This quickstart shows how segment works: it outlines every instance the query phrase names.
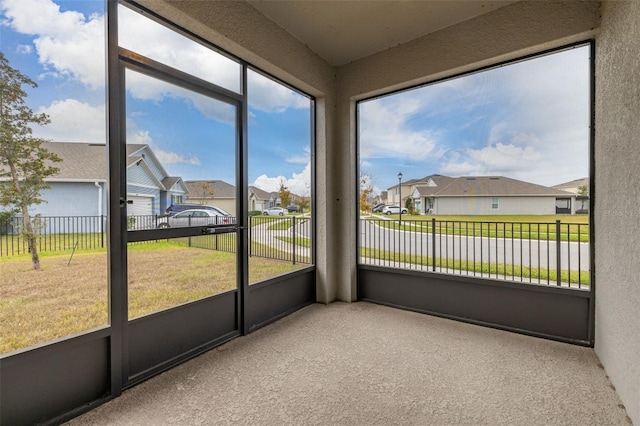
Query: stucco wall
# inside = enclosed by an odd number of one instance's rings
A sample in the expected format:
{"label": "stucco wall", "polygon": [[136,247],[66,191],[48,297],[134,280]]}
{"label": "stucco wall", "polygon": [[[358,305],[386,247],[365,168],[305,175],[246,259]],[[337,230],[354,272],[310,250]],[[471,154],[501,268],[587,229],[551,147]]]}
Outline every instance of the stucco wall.
{"label": "stucco wall", "polygon": [[624,403],[634,424],[640,424],[640,192],[637,177],[640,171],[640,1],[613,1],[602,4],[602,30],[596,40],[596,93],[595,198],[596,320],[596,351],[606,371]]}

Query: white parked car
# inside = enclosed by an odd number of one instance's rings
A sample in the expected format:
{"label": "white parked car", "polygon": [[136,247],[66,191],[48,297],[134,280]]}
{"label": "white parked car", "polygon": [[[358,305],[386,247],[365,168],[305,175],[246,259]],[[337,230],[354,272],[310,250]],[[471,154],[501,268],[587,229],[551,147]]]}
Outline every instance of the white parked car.
{"label": "white parked car", "polygon": [[266,209],[263,211],[263,215],[283,216],[288,214],[288,210],[284,208],[280,207],[273,207]]}
{"label": "white parked car", "polygon": [[[382,209],[382,213],[386,215],[395,214],[399,214],[400,210],[399,206],[393,206],[389,205],[391,206],[386,206]],[[406,208],[402,208],[402,214],[405,214],[409,212]]]}
{"label": "white parked car", "polygon": [[206,209],[188,209],[169,217],[163,218],[162,222],[158,223],[158,228],[181,227],[196,226],[236,224],[236,219],[219,208],[208,208]]}

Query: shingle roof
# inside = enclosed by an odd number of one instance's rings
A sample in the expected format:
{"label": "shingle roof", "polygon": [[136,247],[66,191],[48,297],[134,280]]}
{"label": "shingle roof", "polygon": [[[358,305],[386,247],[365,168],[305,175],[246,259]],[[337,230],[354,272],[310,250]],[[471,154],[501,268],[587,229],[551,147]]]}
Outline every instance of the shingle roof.
{"label": "shingle roof", "polygon": [[178,177],[166,177],[162,180],[162,184],[166,187],[164,188],[170,189],[182,178]]}
{"label": "shingle roof", "polygon": [[551,196],[566,196],[571,194],[567,192],[502,176],[477,176],[473,177],[467,177],[451,178],[445,186],[427,187],[432,190],[423,195],[448,196]]}
{"label": "shingle roof", "polygon": [[[439,187],[443,183],[451,179],[456,179],[447,176],[436,174],[432,175],[428,175],[422,178],[412,179],[402,182],[402,186],[411,186],[416,185],[416,186],[428,183],[430,179],[434,181]],[[395,188],[399,185],[395,185],[387,189]]]}
{"label": "shingle roof", "polygon": [[588,187],[589,185],[589,179],[590,178],[586,177],[584,178],[578,179],[567,182],[566,182],[552,186],[552,188],[558,189],[561,190],[568,188],[576,188],[581,186],[585,186]]}
{"label": "shingle roof", "polygon": [[107,152],[106,145],[102,144],[77,143],[61,142],[46,142],[41,145],[49,151],[58,155],[63,161],[55,164],[59,169],[59,173],[51,177],[52,180],[68,179],[71,180],[107,180]]}
{"label": "shingle roof", "polygon": [[255,194],[256,198],[260,199],[261,200],[268,200],[270,199],[272,195],[268,192],[254,186],[249,186],[249,189]]}
{"label": "shingle roof", "polygon": [[192,181],[183,181],[189,191],[189,198],[195,199],[202,198],[235,198],[235,186],[221,180],[196,180]]}

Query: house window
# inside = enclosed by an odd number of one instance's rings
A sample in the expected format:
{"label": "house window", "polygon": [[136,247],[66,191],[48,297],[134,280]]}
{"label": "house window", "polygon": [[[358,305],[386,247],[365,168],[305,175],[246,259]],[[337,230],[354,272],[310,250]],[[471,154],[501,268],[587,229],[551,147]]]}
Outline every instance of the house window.
{"label": "house window", "polygon": [[499,207],[499,199],[497,197],[493,197],[492,200],[491,205],[491,209],[498,209]]}

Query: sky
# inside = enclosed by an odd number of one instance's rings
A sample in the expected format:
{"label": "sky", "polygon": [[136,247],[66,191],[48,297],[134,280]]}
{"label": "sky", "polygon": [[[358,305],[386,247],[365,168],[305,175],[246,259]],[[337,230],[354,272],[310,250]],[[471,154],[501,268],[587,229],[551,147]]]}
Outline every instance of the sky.
{"label": "sky", "polygon": [[[104,2],[100,0],[65,1],[61,0],[0,0],[0,48],[13,66],[36,81],[39,87],[28,91],[27,103],[34,111],[48,114],[51,120],[49,125],[32,129],[35,135],[52,141],[106,143],[105,88],[105,45]],[[184,180],[217,179],[236,185],[235,156],[236,106],[195,93],[127,69],[126,76],[126,113],[127,143],[148,143],[170,176],[181,176]],[[255,72],[250,71],[248,77],[249,119],[249,183],[268,191],[278,191],[281,181],[298,195],[309,195],[311,186],[310,161],[310,99]],[[204,79],[237,93],[240,89],[241,68],[237,63],[121,6],[119,10],[120,28],[119,43],[123,47]]]}
{"label": "sky", "polygon": [[[359,103],[359,163],[377,193],[397,184],[400,171],[405,181],[437,173],[451,176],[500,175],[549,186],[588,176],[589,154],[589,46],[584,46]],[[29,91],[28,106],[51,117],[51,124],[34,130],[35,135],[55,141],[104,143],[105,134],[104,2],[100,0],[0,0],[0,48],[12,65],[35,80],[40,87]],[[127,142],[149,144],[170,175],[191,179],[220,179],[235,185],[235,106],[129,71],[126,78]],[[251,70],[248,76],[249,117],[249,183],[268,191],[277,191],[282,181],[297,195],[308,195],[311,187],[310,102],[306,97]],[[240,67],[236,63],[120,6],[120,45],[234,91],[240,88]]]}
{"label": "sky", "polygon": [[586,177],[589,173],[589,128],[590,124],[589,91],[589,45],[576,48],[472,74],[360,103],[359,151],[362,176],[368,176],[376,192],[398,184],[398,173],[402,172],[404,181],[434,174],[453,176],[503,176],[548,186]]}

